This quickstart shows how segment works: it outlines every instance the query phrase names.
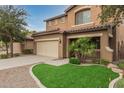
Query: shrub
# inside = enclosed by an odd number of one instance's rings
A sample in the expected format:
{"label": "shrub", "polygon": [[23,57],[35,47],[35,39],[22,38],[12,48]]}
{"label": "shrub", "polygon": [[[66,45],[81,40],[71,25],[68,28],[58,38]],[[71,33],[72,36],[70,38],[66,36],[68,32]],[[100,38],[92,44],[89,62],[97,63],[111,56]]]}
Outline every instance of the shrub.
{"label": "shrub", "polygon": [[124,69],[124,63],[119,63],[118,65],[120,69]]}
{"label": "shrub", "polygon": [[100,64],[100,59],[96,59],[91,62],[95,64]]}
{"label": "shrub", "polygon": [[0,57],[1,59],[5,59],[9,57],[5,54],[1,54]]}
{"label": "shrub", "polygon": [[99,63],[104,65],[108,65],[110,62],[104,59],[100,59],[100,62]]}
{"label": "shrub", "polygon": [[124,60],[120,60],[119,63],[124,63]]}
{"label": "shrub", "polygon": [[69,63],[74,64],[80,64],[80,60],[78,58],[72,57],[70,58],[69,59]]}
{"label": "shrub", "polygon": [[33,49],[24,49],[23,53],[26,54],[33,54]]}
{"label": "shrub", "polygon": [[20,53],[15,53],[14,56],[16,57],[20,56]]}
{"label": "shrub", "polygon": [[92,61],[92,63],[97,64],[108,65],[110,62],[104,59],[96,59]]}

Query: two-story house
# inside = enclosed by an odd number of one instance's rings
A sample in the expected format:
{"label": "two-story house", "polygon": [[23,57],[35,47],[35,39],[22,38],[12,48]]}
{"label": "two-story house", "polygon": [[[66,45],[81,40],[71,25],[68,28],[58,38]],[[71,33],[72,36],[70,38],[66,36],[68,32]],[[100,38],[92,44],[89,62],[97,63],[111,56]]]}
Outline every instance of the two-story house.
{"label": "two-story house", "polygon": [[116,27],[114,26],[109,24],[107,25],[101,25],[98,16],[101,11],[100,7],[96,5],[72,5],[65,10],[65,13],[51,18],[44,20],[46,23],[46,31],[41,32],[33,34],[35,47],[35,54],[44,56],[48,56],[58,58],[63,58],[71,56],[71,54],[68,49],[69,45],[72,41],[77,39],[81,37],[91,37],[93,42],[95,42],[97,45],[96,53],[98,54],[101,59],[105,59],[111,62],[114,60],[118,60],[120,54],[119,45],[123,45],[120,43],[123,43],[124,39],[124,34],[123,29],[124,31],[124,27],[123,23],[120,27]]}

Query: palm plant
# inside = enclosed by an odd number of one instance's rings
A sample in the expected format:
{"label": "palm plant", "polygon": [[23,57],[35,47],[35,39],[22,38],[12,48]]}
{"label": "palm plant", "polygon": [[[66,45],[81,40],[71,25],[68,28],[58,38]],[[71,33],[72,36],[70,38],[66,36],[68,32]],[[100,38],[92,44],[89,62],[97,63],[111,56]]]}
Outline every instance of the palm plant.
{"label": "palm plant", "polygon": [[72,42],[69,47],[69,51],[74,53],[75,57],[80,59],[80,62],[85,62],[86,61],[86,57],[92,55],[94,53],[96,46],[94,43],[92,43],[90,38],[82,37],[84,38],[80,38],[75,41]]}

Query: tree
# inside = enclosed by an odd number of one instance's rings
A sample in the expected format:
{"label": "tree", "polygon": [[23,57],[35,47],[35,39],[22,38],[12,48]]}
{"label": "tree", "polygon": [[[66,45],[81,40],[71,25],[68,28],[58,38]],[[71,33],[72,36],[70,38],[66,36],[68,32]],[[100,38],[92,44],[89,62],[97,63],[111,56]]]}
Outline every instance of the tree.
{"label": "tree", "polygon": [[5,44],[6,50],[6,52],[7,58],[9,54],[8,49],[9,45],[8,44],[10,41],[9,37],[1,35],[0,36],[0,40],[3,40],[1,41]]}
{"label": "tree", "polygon": [[92,43],[90,38],[82,37],[84,38],[80,38],[77,40],[72,42],[69,47],[69,51],[74,53],[75,57],[80,59],[80,62],[85,62],[86,61],[86,57],[92,55],[94,53],[96,45],[93,43]]}
{"label": "tree", "polygon": [[27,15],[26,11],[22,9],[14,7],[15,6],[1,6],[0,9],[0,26],[1,28],[0,33],[5,35],[9,37],[10,41],[11,53],[11,57],[13,57],[13,44],[14,40],[16,40],[20,37],[22,36],[22,32],[25,28],[25,27],[27,24],[25,20],[25,19]]}
{"label": "tree", "polygon": [[122,23],[124,19],[124,5],[103,5],[101,6],[100,6],[102,11],[101,12],[100,16],[99,16],[101,20],[101,23],[104,23],[111,22],[116,25],[118,25]]}

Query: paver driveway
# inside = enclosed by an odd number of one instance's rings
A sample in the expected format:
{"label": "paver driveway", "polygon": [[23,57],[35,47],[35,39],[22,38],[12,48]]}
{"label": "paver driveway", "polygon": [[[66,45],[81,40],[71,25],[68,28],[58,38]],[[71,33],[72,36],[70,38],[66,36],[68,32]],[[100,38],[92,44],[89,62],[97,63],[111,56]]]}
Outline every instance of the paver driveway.
{"label": "paver driveway", "polygon": [[68,63],[68,59],[60,60],[54,60],[54,58],[40,56],[32,55],[27,55],[29,56],[24,56],[8,59],[1,59],[0,62],[0,87],[4,88],[8,87],[11,88],[15,87],[13,88],[31,88],[35,87],[35,88],[39,87],[38,85],[31,76],[29,72],[30,67],[34,64],[39,63],[45,63],[53,65],[60,65]]}
{"label": "paver driveway", "polygon": [[52,60],[54,58],[40,56],[32,55],[27,55],[19,57],[18,57],[6,59],[0,59],[0,70],[11,68],[21,66],[28,65],[41,62],[48,62]]}

